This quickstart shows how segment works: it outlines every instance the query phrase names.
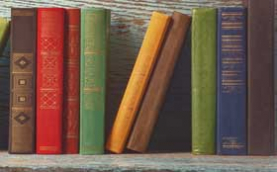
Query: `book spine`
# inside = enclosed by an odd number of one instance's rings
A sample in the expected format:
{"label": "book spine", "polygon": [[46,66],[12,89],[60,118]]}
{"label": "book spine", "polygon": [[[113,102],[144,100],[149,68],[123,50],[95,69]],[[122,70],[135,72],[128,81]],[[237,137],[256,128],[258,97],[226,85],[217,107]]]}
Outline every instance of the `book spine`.
{"label": "book spine", "polygon": [[106,91],[106,70],[109,40],[110,10],[90,8],[90,9],[81,9],[81,93],[80,116],[81,114],[80,133],[80,154],[104,154],[104,131]]}
{"label": "book spine", "polygon": [[63,148],[64,153],[73,154],[79,153],[79,125],[80,103],[79,97],[80,95],[80,88],[79,84],[80,76],[80,20],[80,9],[66,9],[65,40],[65,47],[64,72],[64,119],[63,124],[64,130],[63,128],[64,134],[63,133],[64,140],[64,144]]}
{"label": "book spine", "polygon": [[5,48],[9,38],[10,32],[10,21],[4,18],[0,17],[0,54],[2,57],[3,53],[3,52]]}
{"label": "book spine", "polygon": [[106,148],[110,151],[116,153],[122,153],[125,147],[128,138],[138,110],[144,94],[151,74],[159,54],[166,32],[171,18],[165,14],[154,12],[151,18],[148,29],[147,31],[134,67],[132,72],[126,89],[122,100],[114,123],[107,142]]}
{"label": "book spine", "polygon": [[[139,152],[146,152],[152,133],[154,127],[164,100],[168,86],[169,86],[170,80],[173,74],[174,68],[180,52],[187,32],[190,24],[190,17],[186,15],[180,13],[174,12],[172,16],[172,23],[169,28],[161,53],[154,70],[148,88],[146,92],[136,121],[130,138],[127,147],[132,150]],[[174,47],[174,49],[171,48]]]}
{"label": "book spine", "polygon": [[193,9],[192,32],[192,99],[192,154],[215,154],[215,137],[216,129],[215,131],[216,121],[216,18],[216,9],[208,8],[204,8],[200,9]]}
{"label": "book spine", "polygon": [[36,133],[37,143],[36,152],[39,154],[60,154],[62,151],[62,129],[63,85],[63,67],[64,45],[64,19],[65,11],[61,8],[38,8],[37,43],[37,135]]}
{"label": "book spine", "polygon": [[35,9],[26,9],[12,8],[11,13],[12,20],[11,25],[11,40],[10,81],[10,125],[9,148],[9,153],[33,153],[35,146],[34,140],[35,130],[35,122],[34,124],[35,116],[35,75],[36,53],[36,18],[37,14]]}
{"label": "book spine", "polygon": [[246,96],[246,84],[247,82],[246,77],[247,73],[246,72],[246,12],[245,8],[220,8],[218,11],[218,43],[217,48],[218,52],[217,57],[217,154],[224,155],[245,155],[247,150],[246,139],[246,111],[247,107]]}
{"label": "book spine", "polygon": [[248,71],[248,153],[251,155],[272,155],[274,152],[274,0],[249,0],[248,3]]}

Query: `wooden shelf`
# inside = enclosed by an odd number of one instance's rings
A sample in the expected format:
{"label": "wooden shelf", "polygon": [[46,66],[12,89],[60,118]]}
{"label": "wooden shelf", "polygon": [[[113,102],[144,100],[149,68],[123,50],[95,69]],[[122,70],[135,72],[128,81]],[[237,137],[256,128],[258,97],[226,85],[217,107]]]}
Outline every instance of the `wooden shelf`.
{"label": "wooden shelf", "polygon": [[188,153],[156,154],[134,154],[112,155],[96,155],[92,156],[88,155],[17,155],[10,155],[6,152],[0,152],[0,171],[25,171],[31,172],[38,171],[45,172],[43,171],[66,172],[104,172],[115,171],[119,172],[123,171],[158,172],[162,171],[171,172],[175,171],[190,172],[206,171],[211,172],[277,172],[277,157],[272,156],[270,157],[231,156],[195,156]]}

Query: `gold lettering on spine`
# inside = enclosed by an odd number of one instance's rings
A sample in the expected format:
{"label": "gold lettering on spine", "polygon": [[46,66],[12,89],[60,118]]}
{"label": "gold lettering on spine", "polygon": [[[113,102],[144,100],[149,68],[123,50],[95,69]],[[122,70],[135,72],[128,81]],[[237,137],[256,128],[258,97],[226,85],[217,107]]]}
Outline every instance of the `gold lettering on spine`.
{"label": "gold lettering on spine", "polygon": [[[245,82],[241,77],[243,71],[241,71],[241,67],[245,62],[243,42],[243,35],[239,34],[226,33],[226,34],[221,35],[221,51],[222,55],[221,64],[222,71],[221,72],[221,77],[222,93],[237,93],[245,87]],[[221,29],[228,32],[229,30],[240,31],[244,28],[244,24],[241,20],[244,14],[243,12],[223,12],[221,15],[222,18]],[[234,146],[233,141],[229,141],[225,143],[225,146]]]}
{"label": "gold lettering on spine", "polygon": [[[84,54],[85,61],[84,68],[84,85],[82,89],[83,89],[84,95],[84,108],[88,110],[97,110],[92,108],[102,107],[96,103],[101,103],[101,101],[93,101],[93,97],[98,96],[100,100],[102,96],[99,96],[99,93],[103,92],[103,88],[98,86],[96,83],[95,79],[101,75],[101,71],[99,71],[101,68],[97,62],[98,62],[99,58],[104,58],[101,49],[103,39],[101,39],[101,35],[96,35],[97,31],[95,25],[96,27],[99,23],[99,14],[95,13],[89,13],[89,12],[85,14],[85,22],[84,35],[85,33]],[[96,104],[97,105],[92,106],[92,102]],[[98,39],[98,42],[94,41]]]}
{"label": "gold lettering on spine", "polygon": [[239,142],[237,137],[223,137],[222,140],[222,147],[228,149],[240,149],[244,148],[244,144],[243,144]]}
{"label": "gold lettering on spine", "polygon": [[24,16],[34,16],[34,12],[32,11],[23,10],[19,9],[21,10],[12,10],[12,14],[10,15],[15,16],[21,16],[19,17]]}
{"label": "gold lettering on spine", "polygon": [[40,94],[40,109],[58,109],[59,105],[58,100],[60,92],[59,91],[60,89],[58,84],[59,82],[59,75],[57,72],[59,69],[59,65],[58,58],[62,55],[60,51],[61,47],[60,42],[63,38],[57,36],[56,19],[57,11],[49,11],[46,13],[41,13],[42,22],[43,21],[47,27],[41,27],[41,38],[40,47],[41,45],[40,55],[42,62],[41,71],[42,85],[40,89],[39,88]]}

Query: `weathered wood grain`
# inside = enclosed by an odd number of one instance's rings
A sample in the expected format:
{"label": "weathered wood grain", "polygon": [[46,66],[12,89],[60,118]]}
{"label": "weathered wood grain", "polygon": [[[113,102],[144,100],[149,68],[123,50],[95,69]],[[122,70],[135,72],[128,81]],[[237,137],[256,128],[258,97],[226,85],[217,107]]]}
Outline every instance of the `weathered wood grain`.
{"label": "weathered wood grain", "polygon": [[37,171],[44,172],[48,171],[61,172],[108,172],[112,171],[123,172],[130,172],[134,171],[139,172],[175,172],[202,172],[206,171],[213,172],[264,172],[273,172],[277,171],[277,161],[276,157],[242,157],[244,156],[237,157],[231,156],[227,157],[217,156],[194,156],[190,154],[183,153],[171,154],[136,154],[114,155],[101,155],[93,156],[71,155],[9,155],[4,152],[0,152],[0,172],[15,172],[24,171],[32,172]]}

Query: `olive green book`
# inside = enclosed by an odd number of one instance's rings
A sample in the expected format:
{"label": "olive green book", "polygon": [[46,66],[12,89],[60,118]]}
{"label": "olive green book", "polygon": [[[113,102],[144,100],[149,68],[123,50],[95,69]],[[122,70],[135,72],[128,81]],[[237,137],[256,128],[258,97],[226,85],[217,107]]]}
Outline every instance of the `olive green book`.
{"label": "olive green book", "polygon": [[216,106],[216,9],[208,8],[203,8],[199,9],[194,9],[192,15],[193,19],[192,20],[192,150],[193,154],[215,154],[215,148]]}
{"label": "olive green book", "polygon": [[81,68],[80,91],[80,154],[104,154],[104,128],[105,114],[106,80],[107,56],[108,56],[109,40],[110,15],[110,11],[105,9],[89,8],[81,10]]}
{"label": "olive green book", "polygon": [[10,28],[10,21],[8,19],[0,17],[0,55],[3,55],[3,52],[5,47],[7,43],[9,38]]}

